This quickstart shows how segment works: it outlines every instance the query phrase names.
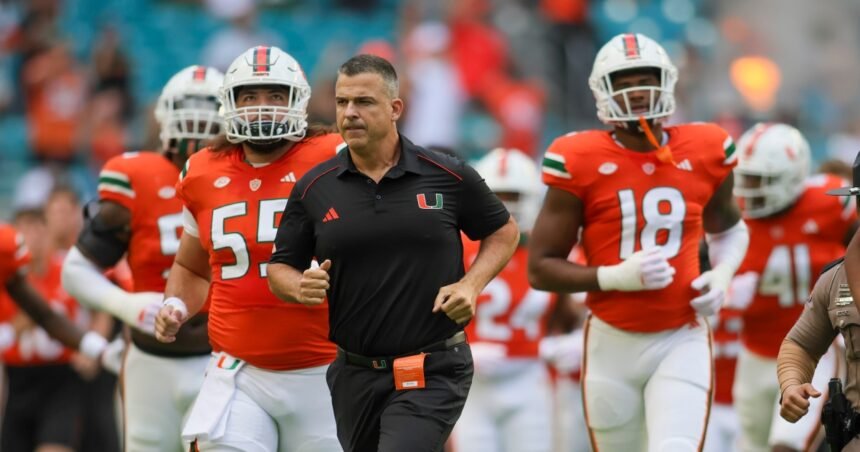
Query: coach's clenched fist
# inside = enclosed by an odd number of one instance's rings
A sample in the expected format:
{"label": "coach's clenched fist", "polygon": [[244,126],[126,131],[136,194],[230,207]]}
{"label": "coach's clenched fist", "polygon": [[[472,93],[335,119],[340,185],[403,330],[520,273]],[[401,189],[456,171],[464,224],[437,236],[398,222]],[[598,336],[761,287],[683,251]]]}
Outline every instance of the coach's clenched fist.
{"label": "coach's clenched fist", "polygon": [[326,297],[327,290],[330,288],[330,277],[328,271],[331,267],[332,263],[327,259],[317,267],[312,267],[304,271],[299,282],[299,291],[298,302],[307,305],[318,305],[323,303]]}

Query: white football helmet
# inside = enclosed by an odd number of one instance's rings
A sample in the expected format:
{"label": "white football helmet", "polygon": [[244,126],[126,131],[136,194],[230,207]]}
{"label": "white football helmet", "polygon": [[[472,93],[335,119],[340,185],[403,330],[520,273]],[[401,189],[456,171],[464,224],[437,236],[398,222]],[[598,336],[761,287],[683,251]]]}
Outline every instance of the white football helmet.
{"label": "white football helmet", "polygon": [[[226,126],[226,135],[228,140],[233,143],[248,141],[255,143],[271,143],[281,139],[299,141],[304,137],[307,127],[307,107],[311,94],[311,89],[299,64],[294,58],[277,47],[258,46],[249,49],[233,61],[226,74],[220,94]],[[274,85],[287,87],[289,103],[285,106],[259,106],[237,107],[236,100],[237,88],[257,85]]]}
{"label": "white football helmet", "polygon": [[733,193],[739,199],[744,215],[749,218],[759,218],[768,216],[781,211],[793,204],[803,191],[810,171],[811,157],[810,146],[799,130],[786,124],[774,123],[759,123],[743,134],[737,144],[738,164],[734,170],[735,182]]}
{"label": "white football helmet", "polygon": [[[614,37],[598,51],[589,80],[589,85],[595,97],[598,118],[606,124],[637,121],[641,115],[646,119],[662,119],[671,115],[675,109],[674,87],[677,81],[678,72],[663,48],[653,40],[641,34],[621,34]],[[616,72],[640,68],[653,68],[659,71],[660,79],[660,86],[635,86],[614,91],[611,76]],[[632,113],[629,95],[632,91],[651,90],[649,111],[638,113]],[[616,96],[622,96],[623,106],[616,101]]]}
{"label": "white football helmet", "polygon": [[160,126],[160,135],[163,149],[169,149],[172,140],[207,140],[222,132],[223,124],[218,112],[219,108],[218,93],[223,82],[223,74],[215,68],[195,65],[187,67],[172,76],[163,89],[155,107],[154,115]]}
{"label": "white football helmet", "polygon": [[512,193],[518,195],[517,199],[503,200],[503,202],[522,230],[527,231],[531,229],[537,216],[540,205],[542,189],[540,172],[534,160],[520,150],[497,148],[488,153],[476,163],[475,168],[484,179],[491,190],[496,193]]}

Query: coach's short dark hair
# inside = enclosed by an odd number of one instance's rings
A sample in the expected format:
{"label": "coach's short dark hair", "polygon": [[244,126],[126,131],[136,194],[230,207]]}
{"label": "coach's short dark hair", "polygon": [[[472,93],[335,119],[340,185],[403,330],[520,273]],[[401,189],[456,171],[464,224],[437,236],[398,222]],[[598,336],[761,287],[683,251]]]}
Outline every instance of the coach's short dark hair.
{"label": "coach's short dark hair", "polygon": [[397,98],[399,95],[399,84],[397,74],[392,64],[386,59],[370,54],[360,54],[351,58],[341,65],[339,69],[339,73],[347,76],[353,76],[364,73],[374,73],[380,75],[386,84],[391,98]]}

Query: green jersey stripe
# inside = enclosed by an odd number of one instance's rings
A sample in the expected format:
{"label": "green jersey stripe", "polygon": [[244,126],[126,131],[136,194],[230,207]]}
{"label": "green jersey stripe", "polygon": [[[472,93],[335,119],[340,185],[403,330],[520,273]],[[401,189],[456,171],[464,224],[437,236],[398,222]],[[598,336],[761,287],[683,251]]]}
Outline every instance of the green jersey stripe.
{"label": "green jersey stripe", "polygon": [[737,156],[735,155],[736,147],[734,142],[731,137],[726,137],[726,138],[723,144],[724,154],[724,164],[728,164],[732,163],[736,160]]}
{"label": "green jersey stripe", "polygon": [[548,158],[543,159],[543,169],[552,169],[556,171],[561,173],[568,174],[568,172],[564,164],[555,160]]}
{"label": "green jersey stripe", "polygon": [[100,183],[98,186],[98,191],[106,191],[115,193],[120,194],[126,196],[130,198],[135,198],[135,192],[131,189],[109,183]]}
{"label": "green jersey stripe", "polygon": [[543,173],[560,178],[567,179],[571,179],[571,175],[565,171],[566,172],[559,171],[553,167],[547,166],[543,166]]}

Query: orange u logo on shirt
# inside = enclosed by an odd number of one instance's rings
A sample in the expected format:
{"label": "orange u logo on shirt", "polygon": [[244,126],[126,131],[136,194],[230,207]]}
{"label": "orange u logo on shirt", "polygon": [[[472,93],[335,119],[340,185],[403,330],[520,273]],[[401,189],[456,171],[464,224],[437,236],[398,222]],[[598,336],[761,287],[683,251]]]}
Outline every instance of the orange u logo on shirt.
{"label": "orange u logo on shirt", "polygon": [[424,194],[417,194],[417,200],[419,208],[427,210],[430,209],[443,209],[443,195],[440,193],[435,193],[435,205],[428,205],[426,198]]}

